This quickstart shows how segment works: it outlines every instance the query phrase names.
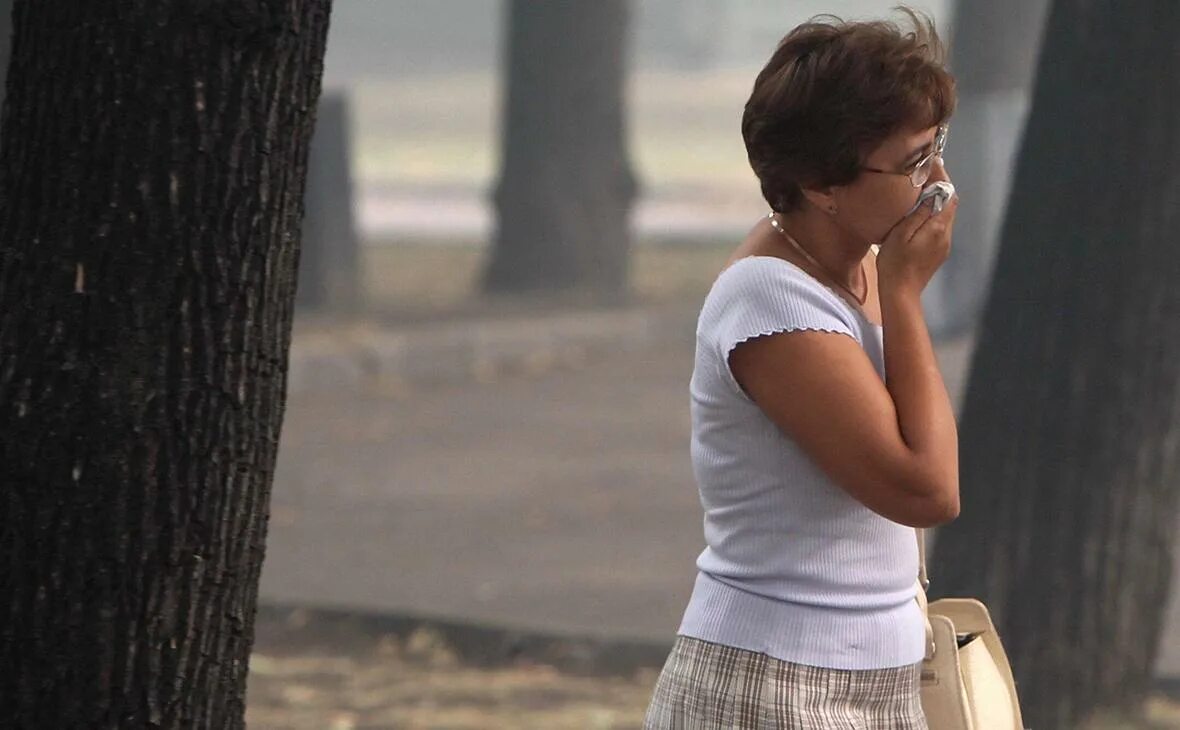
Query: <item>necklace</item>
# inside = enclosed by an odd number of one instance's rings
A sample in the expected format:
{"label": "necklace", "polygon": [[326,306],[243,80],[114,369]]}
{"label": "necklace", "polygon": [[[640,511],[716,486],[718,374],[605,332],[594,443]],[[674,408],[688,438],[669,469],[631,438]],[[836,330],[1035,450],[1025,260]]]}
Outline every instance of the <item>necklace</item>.
{"label": "necklace", "polygon": [[828,279],[834,283],[849,295],[858,305],[863,306],[867,300],[868,292],[868,286],[867,277],[864,273],[862,261],[860,270],[865,281],[865,293],[859,297],[852,290],[842,284],[837,277],[833,276],[830,271],[817,260],[792,236],[788,233],[775,216],[775,212],[771,211],[767,216],[772,227],[777,231],[803,256],[813,265],[826,275]]}

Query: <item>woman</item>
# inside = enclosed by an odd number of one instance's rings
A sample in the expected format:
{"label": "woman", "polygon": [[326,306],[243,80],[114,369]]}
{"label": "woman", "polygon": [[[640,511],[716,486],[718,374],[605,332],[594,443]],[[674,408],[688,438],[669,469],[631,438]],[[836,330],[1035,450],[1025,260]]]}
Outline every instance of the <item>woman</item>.
{"label": "woman", "polygon": [[748,154],[772,213],[754,227],[712,287],[700,314],[692,382],[692,458],[705,516],[706,548],[697,561],[698,577],[672,652],[656,684],[646,728],[740,727],[905,729],[926,728],[918,696],[925,621],[916,599],[918,564],[915,529],[952,521],[959,509],[956,424],[923,317],[919,294],[948,254],[957,198],[936,214],[931,203],[912,210],[924,185],[948,179],[940,158],[954,104],[954,81],[943,66],[943,49],[931,21],[903,8],[909,26],[822,18],[799,27],[786,36],[754,84],[741,124]]}

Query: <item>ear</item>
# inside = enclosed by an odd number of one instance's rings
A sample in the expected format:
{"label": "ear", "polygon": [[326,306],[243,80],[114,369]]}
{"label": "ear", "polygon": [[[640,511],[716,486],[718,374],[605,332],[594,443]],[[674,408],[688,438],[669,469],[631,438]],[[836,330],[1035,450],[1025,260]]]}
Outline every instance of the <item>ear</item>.
{"label": "ear", "polygon": [[833,187],[826,187],[824,188],[812,188],[814,189],[802,188],[801,190],[806,200],[820,211],[833,216],[837,211],[837,205],[835,197],[835,191]]}

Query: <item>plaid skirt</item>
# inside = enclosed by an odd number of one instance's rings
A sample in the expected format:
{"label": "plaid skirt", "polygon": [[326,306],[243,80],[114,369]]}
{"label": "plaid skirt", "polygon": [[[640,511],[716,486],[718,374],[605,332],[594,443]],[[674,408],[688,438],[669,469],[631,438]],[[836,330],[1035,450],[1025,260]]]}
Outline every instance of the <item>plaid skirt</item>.
{"label": "plaid skirt", "polygon": [[688,730],[721,728],[803,730],[928,730],[920,702],[920,664],[880,670],[842,670],[812,667],[779,660],[763,654],[679,635],[658,679],[644,722],[644,730]]}

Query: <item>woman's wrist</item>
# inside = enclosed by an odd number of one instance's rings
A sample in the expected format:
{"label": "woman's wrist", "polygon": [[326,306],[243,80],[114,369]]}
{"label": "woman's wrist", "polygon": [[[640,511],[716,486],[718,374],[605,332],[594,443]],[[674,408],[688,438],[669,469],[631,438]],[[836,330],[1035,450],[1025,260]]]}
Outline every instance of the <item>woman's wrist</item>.
{"label": "woman's wrist", "polygon": [[880,275],[878,284],[880,300],[883,316],[886,309],[891,309],[898,307],[905,309],[911,309],[915,307],[921,312],[921,295],[923,287],[916,278],[909,277]]}

